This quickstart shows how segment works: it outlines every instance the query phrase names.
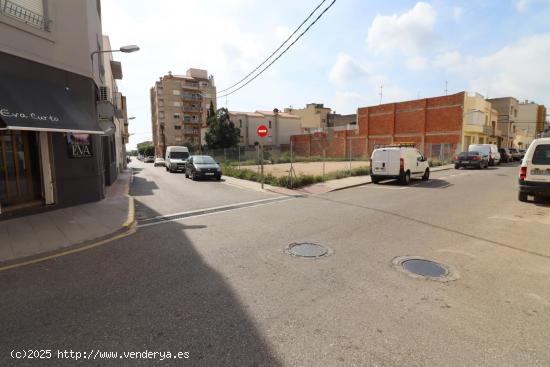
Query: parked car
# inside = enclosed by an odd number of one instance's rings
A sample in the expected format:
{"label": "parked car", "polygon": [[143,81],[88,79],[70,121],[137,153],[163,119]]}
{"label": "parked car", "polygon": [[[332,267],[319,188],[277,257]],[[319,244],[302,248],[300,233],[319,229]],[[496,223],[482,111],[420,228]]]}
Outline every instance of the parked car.
{"label": "parked car", "polygon": [[498,147],[494,144],[472,144],[468,146],[468,151],[477,152],[481,154],[486,156],[490,166],[499,165],[501,161],[501,155],[499,152]]}
{"label": "parked car", "polygon": [[187,160],[190,156],[188,147],[183,146],[169,146],[166,148],[165,161],[166,170],[170,172],[185,171],[186,165]]}
{"label": "parked car", "polygon": [[550,138],[540,138],[534,140],[529,147],[521,165],[519,173],[519,187],[518,200],[527,202],[529,194],[535,197],[540,196],[550,195]]}
{"label": "parked car", "polygon": [[146,163],[154,163],[155,159],[155,157],[153,156],[148,156],[144,158],[143,162]]}
{"label": "parked car", "polygon": [[188,158],[186,163],[185,176],[186,178],[190,178],[194,180],[201,178],[214,178],[219,181],[221,178],[221,169],[219,165],[211,156],[203,155],[193,155]]}
{"label": "parked car", "polygon": [[521,159],[523,159],[525,155],[526,151],[526,149],[519,149],[519,153],[521,154]]}
{"label": "parked car", "polygon": [[511,154],[508,148],[501,148],[500,147],[499,152],[501,156],[501,161],[505,163],[508,163],[512,161],[513,159]]}
{"label": "parked car", "polygon": [[409,146],[402,146],[396,145],[375,149],[371,156],[371,181],[376,184],[383,180],[392,179],[398,179],[403,184],[408,185],[412,177],[418,177],[428,181],[430,173],[429,165],[427,160],[416,148]]}
{"label": "parked car", "polygon": [[488,156],[479,152],[471,151],[466,152],[462,152],[455,157],[454,161],[455,169],[465,168],[472,167],[480,169],[487,168],[489,164]]}
{"label": "parked car", "polygon": [[521,154],[518,149],[514,148],[509,148],[510,153],[513,161],[518,161],[522,159]]}
{"label": "parked car", "polygon": [[157,157],[154,162],[154,167],[160,166],[164,166],[165,164],[165,160],[163,158]]}

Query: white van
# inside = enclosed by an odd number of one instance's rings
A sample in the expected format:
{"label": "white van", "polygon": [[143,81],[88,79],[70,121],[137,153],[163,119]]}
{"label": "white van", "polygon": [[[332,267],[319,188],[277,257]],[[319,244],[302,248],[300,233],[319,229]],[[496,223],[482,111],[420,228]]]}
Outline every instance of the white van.
{"label": "white van", "polygon": [[519,190],[518,199],[521,201],[527,201],[529,196],[535,196],[550,195],[550,138],[540,138],[533,141],[526,152],[520,167],[519,178]]}
{"label": "white van", "polygon": [[169,146],[166,148],[165,161],[166,170],[170,172],[180,171],[184,172],[187,160],[190,155],[188,147],[183,146]]}
{"label": "white van", "polygon": [[490,166],[499,165],[501,161],[501,157],[498,148],[495,144],[470,144],[468,150],[470,152],[478,152],[487,157]]}
{"label": "white van", "polygon": [[428,162],[424,156],[414,147],[405,147],[398,145],[375,149],[371,156],[371,181],[376,184],[383,180],[392,179],[398,179],[407,186],[410,182],[411,177],[418,177],[424,180],[429,180],[430,170]]}

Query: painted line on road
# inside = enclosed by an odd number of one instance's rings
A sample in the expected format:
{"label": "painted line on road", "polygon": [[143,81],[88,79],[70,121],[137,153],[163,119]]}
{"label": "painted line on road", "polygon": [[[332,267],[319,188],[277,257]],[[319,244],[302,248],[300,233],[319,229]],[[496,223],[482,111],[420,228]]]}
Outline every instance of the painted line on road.
{"label": "painted line on road", "polygon": [[214,207],[183,212],[149,218],[139,222],[136,228],[141,228],[166,223],[178,220],[214,214],[217,213],[224,212],[270,204],[295,199],[302,196],[281,196],[279,197],[238,203]]}

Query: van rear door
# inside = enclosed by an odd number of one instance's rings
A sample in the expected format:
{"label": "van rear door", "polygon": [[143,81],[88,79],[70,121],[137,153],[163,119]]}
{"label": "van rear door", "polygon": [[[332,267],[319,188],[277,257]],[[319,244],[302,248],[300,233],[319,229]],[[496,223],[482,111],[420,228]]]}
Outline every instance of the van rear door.
{"label": "van rear door", "polygon": [[373,174],[377,175],[386,176],[398,176],[399,174],[400,161],[399,159],[400,155],[399,150],[393,149],[378,149],[373,152],[372,159],[372,170]]}
{"label": "van rear door", "polygon": [[530,164],[527,165],[526,180],[529,181],[546,182],[550,182],[550,144],[540,144],[535,147],[531,160]]}

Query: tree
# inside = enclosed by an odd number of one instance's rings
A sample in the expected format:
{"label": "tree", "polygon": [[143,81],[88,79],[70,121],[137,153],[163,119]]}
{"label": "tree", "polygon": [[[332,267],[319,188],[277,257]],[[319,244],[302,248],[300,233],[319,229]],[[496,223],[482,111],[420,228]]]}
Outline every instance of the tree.
{"label": "tree", "polygon": [[154,156],[155,154],[155,150],[154,145],[150,142],[145,142],[137,145],[137,149],[140,155],[145,156]]}
{"label": "tree", "polygon": [[207,121],[208,131],[205,136],[206,143],[209,149],[215,149],[236,147],[239,143],[240,139],[240,129],[235,127],[235,125],[231,122],[228,110],[225,108],[220,108],[215,113],[212,102],[208,113],[208,117]]}

